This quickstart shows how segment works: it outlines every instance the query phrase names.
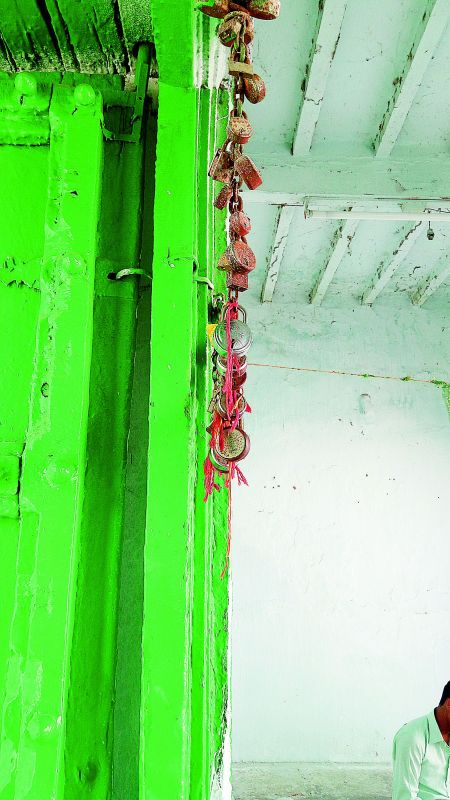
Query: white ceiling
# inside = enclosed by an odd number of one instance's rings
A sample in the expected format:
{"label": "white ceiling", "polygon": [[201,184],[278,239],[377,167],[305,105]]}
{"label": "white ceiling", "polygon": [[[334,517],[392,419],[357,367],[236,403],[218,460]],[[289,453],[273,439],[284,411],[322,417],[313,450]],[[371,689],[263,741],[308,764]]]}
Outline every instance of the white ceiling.
{"label": "white ceiling", "polygon": [[[417,223],[410,221],[352,221],[304,219],[304,202],[311,208],[419,212],[429,208],[450,210],[450,161],[447,148],[450,137],[450,2],[442,0],[326,0],[322,9],[317,0],[283,0],[281,18],[270,23],[257,21],[253,58],[256,71],[265,78],[268,90],[265,102],[247,109],[255,131],[247,150],[262,169],[264,180],[262,188],[245,196],[246,207],[254,225],[249,241],[259,259],[244,302],[259,303],[268,272],[274,276],[264,298],[273,303],[309,304],[312,300],[325,306],[360,304],[364,295],[375,304],[385,302],[404,307],[416,299],[424,300],[420,310],[447,309],[450,303],[450,222],[433,222],[434,241],[428,241],[424,222],[409,242],[407,234]],[[305,154],[293,155],[293,145],[301,107],[303,129],[311,131]],[[305,89],[314,97],[316,124],[310,122],[311,106],[303,102]],[[284,205],[295,206],[294,212],[280,214]],[[430,282],[437,275],[444,276],[442,280]],[[367,293],[375,286],[375,295]]]}

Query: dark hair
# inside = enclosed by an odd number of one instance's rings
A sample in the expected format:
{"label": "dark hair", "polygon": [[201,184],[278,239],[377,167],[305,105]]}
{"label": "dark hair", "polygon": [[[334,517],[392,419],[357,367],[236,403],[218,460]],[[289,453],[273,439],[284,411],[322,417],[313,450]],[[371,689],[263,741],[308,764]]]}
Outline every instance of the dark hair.
{"label": "dark hair", "polygon": [[444,687],[441,699],[439,705],[443,705],[447,699],[450,699],[450,680]]}

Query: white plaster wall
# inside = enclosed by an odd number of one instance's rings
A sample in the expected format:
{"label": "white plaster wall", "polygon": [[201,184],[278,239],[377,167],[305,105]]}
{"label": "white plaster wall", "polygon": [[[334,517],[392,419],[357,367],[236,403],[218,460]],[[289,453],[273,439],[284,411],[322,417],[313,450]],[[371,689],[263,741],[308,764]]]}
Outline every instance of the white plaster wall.
{"label": "white plaster wall", "polygon": [[253,367],[249,372],[247,395],[254,410],[246,425],[252,439],[252,450],[244,466],[251,486],[234,491],[232,571],[233,583],[232,662],[233,761],[322,761],[389,762],[392,736],[404,721],[426,712],[437,703],[443,684],[450,679],[450,490],[450,423],[441,390],[427,383],[295,371],[300,368],[448,379],[449,347],[448,315],[378,306],[376,313],[369,309],[291,309],[277,316],[277,308],[255,306],[249,312],[256,338],[250,361],[294,368]]}

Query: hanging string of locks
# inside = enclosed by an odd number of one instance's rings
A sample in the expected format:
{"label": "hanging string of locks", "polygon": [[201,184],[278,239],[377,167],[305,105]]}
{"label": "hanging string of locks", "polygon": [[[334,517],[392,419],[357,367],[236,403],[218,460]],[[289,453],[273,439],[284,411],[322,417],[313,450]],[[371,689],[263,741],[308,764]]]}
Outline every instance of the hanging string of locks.
{"label": "hanging string of locks", "polygon": [[213,203],[218,210],[229,209],[229,245],[219,260],[217,267],[226,272],[227,300],[222,307],[218,325],[214,328],[212,364],[214,386],[210,407],[211,423],[207,429],[210,436],[209,453],[204,465],[205,479],[205,501],[214,490],[220,488],[217,480],[220,475],[224,476],[226,487],[231,488],[231,480],[236,477],[239,484],[247,481],[238,465],[249,453],[250,439],[244,429],[244,413],[252,411],[245,398],[243,389],[247,376],[247,354],[252,343],[252,333],[246,321],[246,312],[239,303],[239,293],[248,289],[249,274],[256,266],[256,258],[246,239],[251,230],[251,222],[244,210],[241,190],[244,183],[249,190],[256,190],[262,183],[262,177],[252,159],[243,152],[243,146],[249,142],[252,134],[252,127],[243,108],[245,98],[253,105],[264,100],[266,94],[265,81],[253,71],[251,47],[254,36],[253,18],[272,20],[278,17],[280,10],[280,0],[242,0],[238,3],[231,0],[215,0],[214,4],[201,6],[204,13],[222,20],[217,31],[221,43],[230,49],[229,72],[233,79],[233,107],[229,116],[226,141],[216,153],[208,171],[210,178],[223,184]]}

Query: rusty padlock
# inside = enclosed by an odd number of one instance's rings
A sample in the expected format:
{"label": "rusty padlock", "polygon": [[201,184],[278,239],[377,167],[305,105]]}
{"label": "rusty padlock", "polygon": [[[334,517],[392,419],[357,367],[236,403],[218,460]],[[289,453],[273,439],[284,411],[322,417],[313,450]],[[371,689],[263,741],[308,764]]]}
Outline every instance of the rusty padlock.
{"label": "rusty padlock", "polygon": [[245,96],[250,103],[256,104],[264,100],[266,93],[266,88],[264,80],[258,75],[255,73],[251,76],[243,75],[243,88]]}
{"label": "rusty padlock", "polygon": [[249,217],[241,210],[237,210],[231,213],[229,221],[229,228],[231,233],[240,237],[245,236],[251,231],[251,222]]}
{"label": "rusty padlock", "polygon": [[253,190],[259,187],[263,182],[261,174],[252,160],[247,155],[241,154],[236,160],[234,166],[235,170],[246,184],[249,189]]}
{"label": "rusty padlock", "polygon": [[231,183],[233,176],[233,165],[234,163],[230,153],[227,149],[229,143],[228,139],[221,148],[217,150],[208,170],[208,175],[214,180],[227,184]]}
{"label": "rusty padlock", "polygon": [[222,255],[221,255],[217,264],[217,267],[219,270],[228,272],[232,270],[232,265],[228,248]]}
{"label": "rusty padlock", "polygon": [[226,185],[219,191],[214,201],[214,205],[217,209],[222,210],[228,205],[233,195],[233,190],[232,186]]}
{"label": "rusty padlock", "polygon": [[240,12],[246,16],[246,30],[244,36],[244,42],[247,44],[253,41],[254,35],[254,24],[253,19],[247,10],[242,3],[237,3],[233,0],[229,0],[229,8],[230,12],[235,11]]}
{"label": "rusty padlock", "polygon": [[247,290],[249,285],[248,273],[237,272],[233,271],[228,271],[226,277],[226,285],[227,289],[237,291],[239,292]]}
{"label": "rusty padlock", "polygon": [[226,16],[220,24],[217,31],[218,36],[222,44],[228,47],[237,46],[243,38],[244,44],[248,44],[254,39],[254,25],[253,20],[249,14],[243,11],[235,11],[226,15]]}
{"label": "rusty padlock", "polygon": [[241,388],[246,381],[247,377],[247,373],[245,373],[241,375],[234,375],[233,373],[232,379],[232,383],[233,389],[237,390]]}
{"label": "rusty padlock", "polygon": [[243,38],[246,45],[250,44],[254,38],[254,25],[253,18],[243,9],[245,17],[245,25],[244,34]]}
{"label": "rusty padlock", "polygon": [[241,272],[248,273],[255,269],[256,265],[256,259],[255,255],[247,243],[241,240],[238,240],[233,242],[228,246],[227,251],[233,272]]}
{"label": "rusty padlock", "polygon": [[204,5],[199,8],[204,13],[210,16],[217,18],[222,18],[226,16],[229,12],[229,4],[228,0],[217,0],[211,5]]}
{"label": "rusty padlock", "polygon": [[234,77],[238,77],[245,74],[249,76],[254,75],[253,66],[250,60],[242,61],[232,56],[229,60],[228,65],[228,71],[230,75]]}
{"label": "rusty padlock", "polygon": [[222,44],[227,47],[230,47],[240,40],[241,34],[244,30],[246,26],[245,18],[249,15],[236,11],[226,15],[217,30],[217,34]]}
{"label": "rusty padlock", "polygon": [[253,130],[246,113],[244,111],[240,116],[236,115],[234,110],[231,111],[227,128],[227,135],[228,139],[237,144],[244,144],[248,143],[251,137]]}
{"label": "rusty padlock", "polygon": [[256,18],[266,20],[271,20],[275,19],[279,16],[281,4],[279,0],[241,0],[242,4],[251,15]]}

